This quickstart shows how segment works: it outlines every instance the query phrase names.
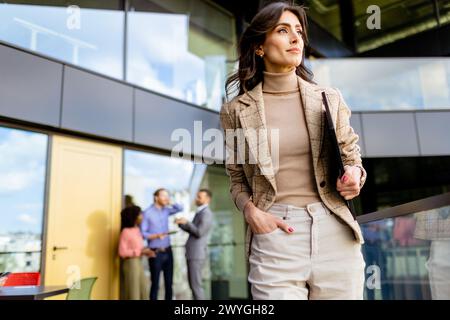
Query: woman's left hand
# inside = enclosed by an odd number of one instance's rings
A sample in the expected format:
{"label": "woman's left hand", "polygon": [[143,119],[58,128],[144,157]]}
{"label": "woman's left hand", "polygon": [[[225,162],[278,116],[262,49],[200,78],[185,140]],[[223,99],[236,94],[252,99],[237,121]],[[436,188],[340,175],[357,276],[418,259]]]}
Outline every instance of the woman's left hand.
{"label": "woman's left hand", "polygon": [[348,166],[348,165],[344,167],[345,171],[341,178],[337,180],[337,190],[340,194],[346,200],[350,200],[354,198],[359,195],[360,191],[360,187],[361,169],[355,166]]}

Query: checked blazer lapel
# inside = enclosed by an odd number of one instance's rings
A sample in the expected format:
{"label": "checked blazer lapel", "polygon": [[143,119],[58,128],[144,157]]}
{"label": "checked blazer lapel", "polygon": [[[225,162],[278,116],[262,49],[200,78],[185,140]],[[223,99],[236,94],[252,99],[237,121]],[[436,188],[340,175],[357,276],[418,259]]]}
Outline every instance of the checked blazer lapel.
{"label": "checked blazer lapel", "polygon": [[315,169],[317,168],[317,164],[320,156],[324,134],[324,121],[323,116],[324,108],[320,90],[316,90],[311,84],[297,76],[298,82],[300,87],[303,106],[309,137],[313,163]]}
{"label": "checked blazer lapel", "polygon": [[262,89],[262,81],[244,95],[238,100],[247,105],[240,113],[239,116],[244,135],[247,141],[249,147],[249,151],[255,160],[262,173],[270,183],[276,192],[275,174],[269,147],[267,130]]}

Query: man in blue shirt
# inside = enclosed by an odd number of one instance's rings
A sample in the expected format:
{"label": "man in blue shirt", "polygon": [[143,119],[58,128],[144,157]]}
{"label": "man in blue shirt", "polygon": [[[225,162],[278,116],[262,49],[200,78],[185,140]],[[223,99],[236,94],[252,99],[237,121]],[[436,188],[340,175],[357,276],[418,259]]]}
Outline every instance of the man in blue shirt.
{"label": "man in blue shirt", "polygon": [[160,188],[154,192],[154,203],[144,211],[144,216],[141,225],[141,232],[148,243],[148,247],[156,252],[156,256],[149,259],[149,265],[151,276],[150,300],[157,300],[158,289],[159,287],[160,272],[163,270],[165,287],[165,300],[172,300],[173,259],[172,250],[171,250],[169,233],[169,224],[168,217],[183,210],[183,206],[180,204],[169,205],[170,199],[168,191],[164,188]]}

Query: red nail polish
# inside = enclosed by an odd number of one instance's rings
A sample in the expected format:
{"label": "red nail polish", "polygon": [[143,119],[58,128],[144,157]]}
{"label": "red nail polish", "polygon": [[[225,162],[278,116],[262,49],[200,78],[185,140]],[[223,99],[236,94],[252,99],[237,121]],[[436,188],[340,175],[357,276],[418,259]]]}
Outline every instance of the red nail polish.
{"label": "red nail polish", "polygon": [[293,232],[295,230],[291,227],[288,228],[289,232]]}

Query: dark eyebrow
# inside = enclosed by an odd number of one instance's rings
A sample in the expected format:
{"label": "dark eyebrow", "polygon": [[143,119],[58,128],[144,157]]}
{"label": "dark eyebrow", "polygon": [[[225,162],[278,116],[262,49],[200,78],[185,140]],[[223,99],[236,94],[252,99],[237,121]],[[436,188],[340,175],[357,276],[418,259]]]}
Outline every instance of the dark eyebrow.
{"label": "dark eyebrow", "polygon": [[[278,23],[275,27],[275,28],[281,25],[283,25],[289,27],[290,27],[290,24],[285,22],[280,22],[282,23]],[[301,27],[301,26],[300,24],[296,24],[295,27]]]}

